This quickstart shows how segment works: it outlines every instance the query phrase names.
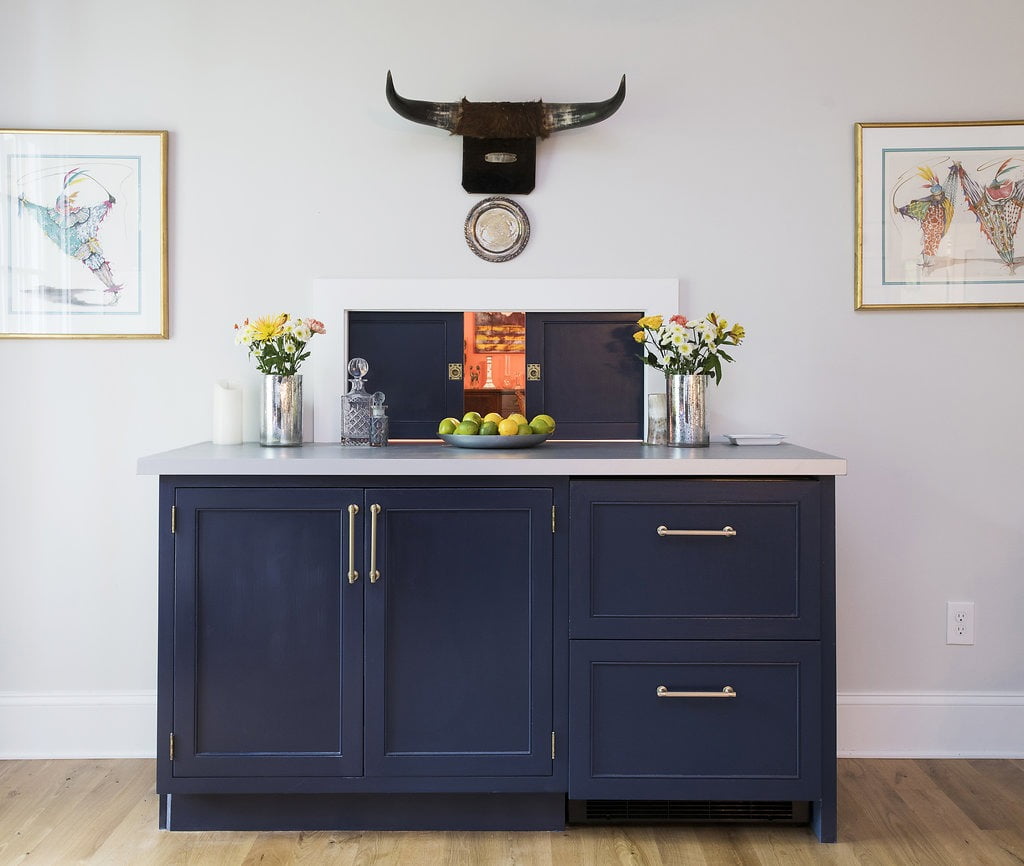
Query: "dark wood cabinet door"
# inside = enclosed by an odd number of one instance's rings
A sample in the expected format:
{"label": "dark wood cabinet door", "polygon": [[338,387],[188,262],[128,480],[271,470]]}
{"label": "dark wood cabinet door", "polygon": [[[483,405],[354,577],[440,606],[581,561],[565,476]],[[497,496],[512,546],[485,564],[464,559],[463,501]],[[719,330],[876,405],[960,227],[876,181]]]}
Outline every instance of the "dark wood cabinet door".
{"label": "dark wood cabinet door", "polygon": [[367,510],[380,506],[375,535],[370,515],[366,527],[366,550],[374,550],[379,579],[365,585],[365,763],[367,776],[551,776],[552,664],[552,490],[522,488],[518,489],[405,489],[367,490]]}
{"label": "dark wood cabinet door", "polygon": [[526,313],[526,406],[529,419],[542,412],[555,418],[557,426],[554,437],[564,439],[641,439],[643,435],[643,366],[632,334],[637,330],[636,321],[644,314],[637,312],[583,312],[579,313]]}
{"label": "dark wood cabinet door", "polygon": [[[172,771],[175,777],[357,776],[362,773],[362,581],[348,583],[349,504],[361,504],[361,490],[179,488],[176,492],[173,709],[175,749]],[[355,565],[362,572],[360,550],[356,550]]]}
{"label": "dark wood cabinet door", "polygon": [[387,396],[390,438],[435,438],[439,421],[448,416],[463,417],[463,383],[461,372],[456,379],[449,375],[449,364],[464,364],[464,318],[462,313],[427,312],[405,313],[352,311],[348,317],[348,357],[362,357],[369,362],[368,392],[383,391]]}

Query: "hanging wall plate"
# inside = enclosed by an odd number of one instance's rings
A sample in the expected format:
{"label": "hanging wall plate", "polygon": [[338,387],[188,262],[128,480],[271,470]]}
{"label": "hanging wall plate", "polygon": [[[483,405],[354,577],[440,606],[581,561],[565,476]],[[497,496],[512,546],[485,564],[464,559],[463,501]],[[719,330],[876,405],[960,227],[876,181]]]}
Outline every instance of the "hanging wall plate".
{"label": "hanging wall plate", "polygon": [[530,237],[530,224],[526,214],[520,205],[509,199],[501,197],[490,197],[481,201],[472,208],[465,221],[465,237],[470,249],[481,258],[493,262],[504,262],[516,257],[525,247]]}

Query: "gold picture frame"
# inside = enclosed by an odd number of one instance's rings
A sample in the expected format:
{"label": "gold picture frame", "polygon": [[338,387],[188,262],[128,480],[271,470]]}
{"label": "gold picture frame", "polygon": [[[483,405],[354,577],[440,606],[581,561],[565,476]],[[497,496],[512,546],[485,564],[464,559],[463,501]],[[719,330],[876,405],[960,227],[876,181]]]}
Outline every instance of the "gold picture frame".
{"label": "gold picture frame", "polygon": [[89,339],[166,339],[168,335],[167,212],[167,131],[121,131],[0,129],[0,338]]}
{"label": "gold picture frame", "polygon": [[1024,204],[1024,120],[935,123],[855,123],[856,201],[855,310],[938,309],[1024,306],[1024,242],[1013,248]]}

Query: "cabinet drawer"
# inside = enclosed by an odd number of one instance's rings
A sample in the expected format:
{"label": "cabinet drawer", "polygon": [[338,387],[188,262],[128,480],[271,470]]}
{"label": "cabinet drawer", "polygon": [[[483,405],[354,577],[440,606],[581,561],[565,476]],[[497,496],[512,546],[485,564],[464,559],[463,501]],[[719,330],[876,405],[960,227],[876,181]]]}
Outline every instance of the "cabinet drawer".
{"label": "cabinet drawer", "polygon": [[[699,799],[814,799],[820,796],[820,655],[816,642],[764,642],[572,641],[571,648],[570,725],[574,732],[570,751],[570,798]],[[662,686],[670,696],[658,696]],[[726,686],[733,694],[724,698]]]}
{"label": "cabinet drawer", "polygon": [[571,636],[597,638],[752,638],[805,639],[819,636],[821,546],[820,489],[817,480],[679,480],[579,481],[571,486]]}

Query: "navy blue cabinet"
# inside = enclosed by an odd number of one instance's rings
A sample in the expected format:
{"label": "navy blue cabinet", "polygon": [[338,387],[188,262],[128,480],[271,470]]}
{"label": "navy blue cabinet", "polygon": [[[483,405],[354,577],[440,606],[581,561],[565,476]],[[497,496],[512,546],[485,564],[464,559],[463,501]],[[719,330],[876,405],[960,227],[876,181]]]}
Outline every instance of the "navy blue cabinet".
{"label": "navy blue cabinet", "polygon": [[836,839],[834,536],[833,478],[375,478],[198,476],[161,478],[159,732],[168,749],[157,760],[162,826],[174,829],[555,829],[569,820],[627,820],[630,814],[693,814],[694,807],[735,820],[740,803],[755,817],[809,821],[823,842]]}
{"label": "navy blue cabinet", "polygon": [[833,479],[782,479],[582,479],[571,482],[570,611],[570,814],[614,814],[657,799],[671,812],[690,812],[698,800],[707,815],[739,816],[736,801],[758,806],[750,812],[780,818],[808,815],[821,841],[836,839]]}
{"label": "navy blue cabinet", "polygon": [[183,487],[174,488],[174,544],[172,585],[164,596],[174,600],[161,649],[162,681],[172,686],[161,690],[161,715],[172,727],[173,744],[161,769],[161,791],[195,792],[214,790],[202,779],[236,779],[231,790],[270,792],[292,789],[295,779],[328,778],[319,789],[360,790],[359,782],[375,778],[552,776],[552,490],[548,488],[339,488]]}

